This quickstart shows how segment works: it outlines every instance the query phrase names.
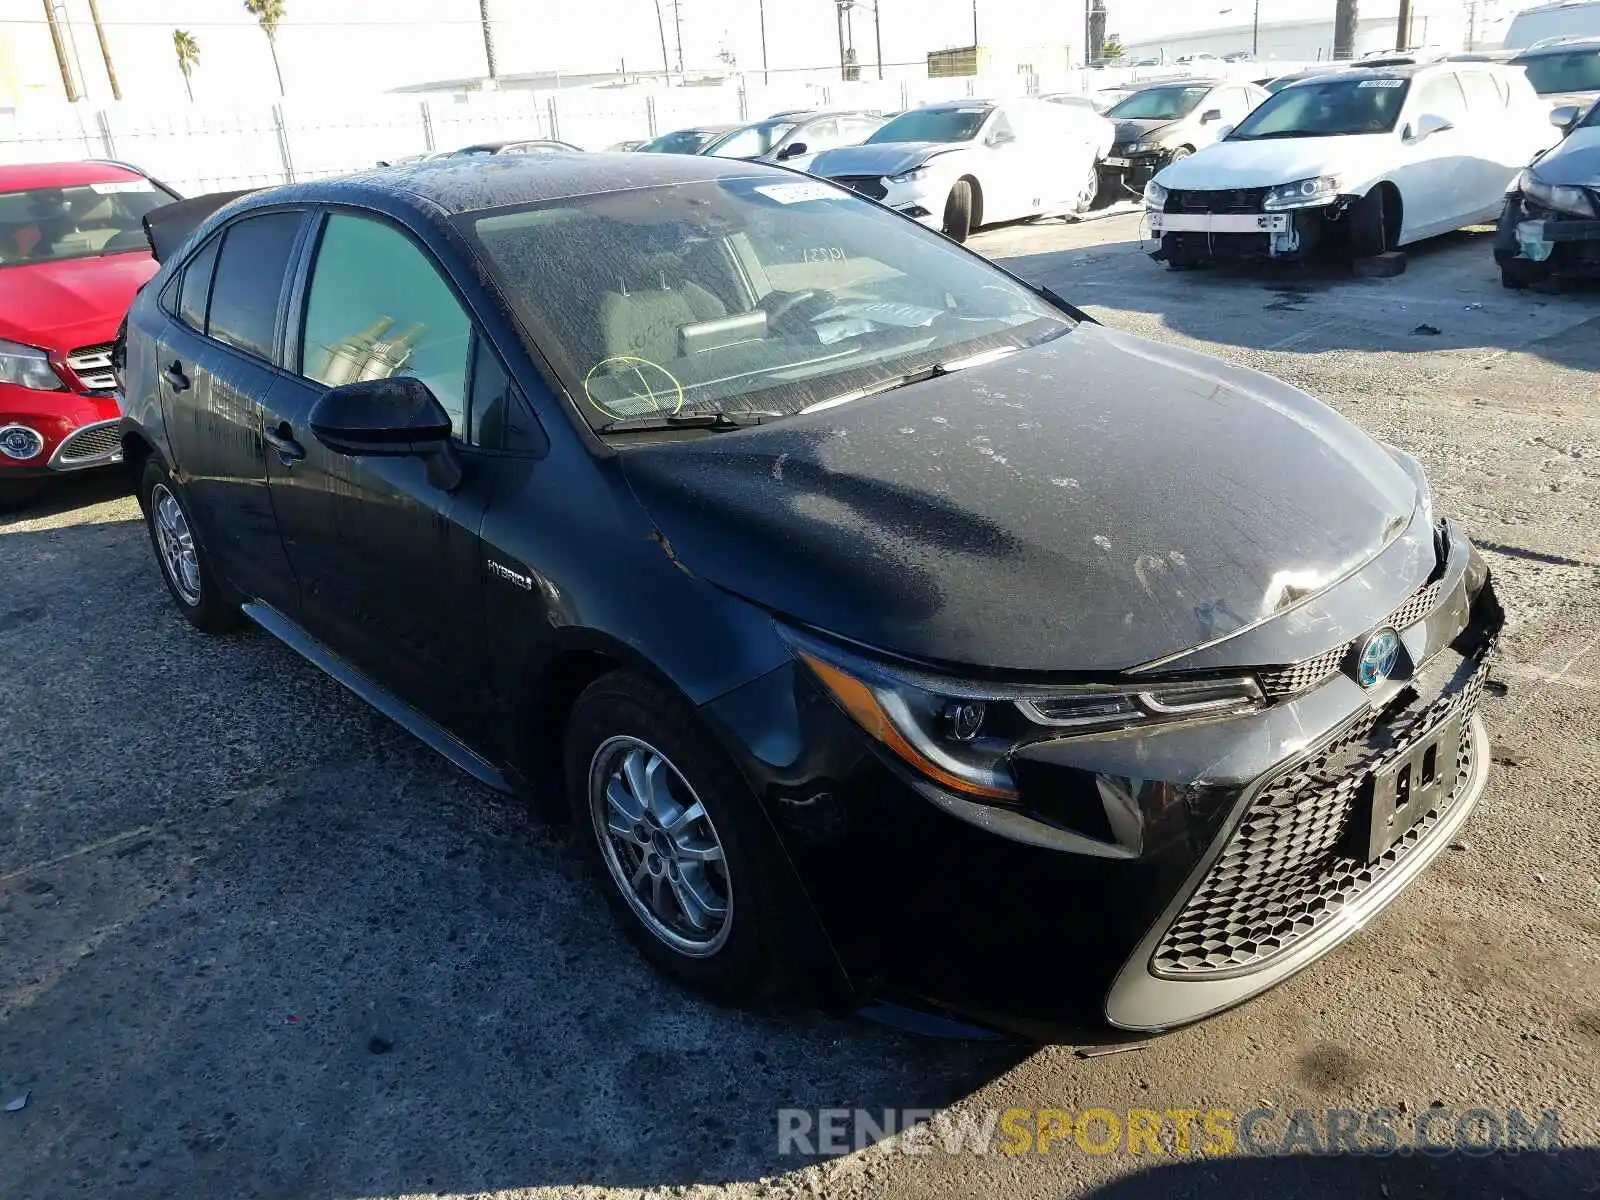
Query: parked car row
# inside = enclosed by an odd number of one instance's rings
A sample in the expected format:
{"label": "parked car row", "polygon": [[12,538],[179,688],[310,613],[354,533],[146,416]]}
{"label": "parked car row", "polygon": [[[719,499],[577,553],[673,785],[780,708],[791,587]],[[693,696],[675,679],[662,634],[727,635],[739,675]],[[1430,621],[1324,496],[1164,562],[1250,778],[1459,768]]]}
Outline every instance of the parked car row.
{"label": "parked car row", "polygon": [[[1586,131],[1575,131],[1560,153],[1545,155],[1581,115],[1571,106],[1551,114],[1522,69],[1485,62],[1442,62],[1360,67],[1309,76],[1278,90],[1235,125],[1218,124],[1216,144],[1191,155],[1174,156],[1151,179],[1143,192],[1149,229],[1160,244],[1152,256],[1176,269],[1229,260],[1297,261],[1330,249],[1352,259],[1369,258],[1464,226],[1508,220],[1499,251],[1512,287],[1542,278],[1569,261],[1584,262],[1594,205],[1595,152]],[[1510,209],[1506,193],[1521,178]]]}

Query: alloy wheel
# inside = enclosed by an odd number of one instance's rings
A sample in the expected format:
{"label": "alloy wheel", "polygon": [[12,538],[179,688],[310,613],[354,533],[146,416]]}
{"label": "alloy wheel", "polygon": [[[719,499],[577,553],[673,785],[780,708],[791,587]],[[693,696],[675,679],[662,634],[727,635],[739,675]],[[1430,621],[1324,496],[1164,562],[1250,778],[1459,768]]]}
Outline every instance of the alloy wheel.
{"label": "alloy wheel", "polygon": [[707,811],[681,772],[659,750],[632,736],[614,736],[600,745],[591,761],[588,785],[590,814],[602,856],[617,887],[637,916],[655,937],[686,956],[702,958],[716,954],[727,941],[732,925],[732,891],[723,847]]}
{"label": "alloy wheel", "polygon": [[201,574],[193,537],[184,512],[176,497],[164,483],[158,483],[152,490],[150,498],[151,520],[164,570],[182,600],[191,607],[198,607],[201,601]]}

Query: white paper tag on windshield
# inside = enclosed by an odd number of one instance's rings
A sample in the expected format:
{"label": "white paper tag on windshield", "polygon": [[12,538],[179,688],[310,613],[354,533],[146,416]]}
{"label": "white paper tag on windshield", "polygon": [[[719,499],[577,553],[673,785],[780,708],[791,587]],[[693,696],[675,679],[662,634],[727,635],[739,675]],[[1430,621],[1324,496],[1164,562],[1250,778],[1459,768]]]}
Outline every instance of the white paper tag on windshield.
{"label": "white paper tag on windshield", "polygon": [[1358,88],[1375,88],[1390,89],[1403,87],[1405,80],[1396,78],[1366,79],[1358,84]]}
{"label": "white paper tag on windshield", "polygon": [[95,194],[106,195],[135,192],[151,192],[155,190],[153,186],[146,181],[115,181],[90,183],[86,186]]}
{"label": "white paper tag on windshield", "polygon": [[839,198],[841,194],[839,190],[829,185],[818,182],[798,182],[761,186],[757,186],[754,190],[772,200],[785,205],[817,200],[823,200]]}

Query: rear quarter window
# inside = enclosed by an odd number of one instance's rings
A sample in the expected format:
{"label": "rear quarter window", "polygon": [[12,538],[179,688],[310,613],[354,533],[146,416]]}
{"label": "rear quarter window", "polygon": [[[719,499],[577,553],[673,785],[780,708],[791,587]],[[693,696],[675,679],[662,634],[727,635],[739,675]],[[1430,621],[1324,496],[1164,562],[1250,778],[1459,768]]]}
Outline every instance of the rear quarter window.
{"label": "rear quarter window", "polygon": [[269,360],[273,358],[275,331],[285,276],[303,217],[301,212],[275,212],[240,219],[229,226],[223,236],[215,270],[208,313],[207,334],[214,339]]}

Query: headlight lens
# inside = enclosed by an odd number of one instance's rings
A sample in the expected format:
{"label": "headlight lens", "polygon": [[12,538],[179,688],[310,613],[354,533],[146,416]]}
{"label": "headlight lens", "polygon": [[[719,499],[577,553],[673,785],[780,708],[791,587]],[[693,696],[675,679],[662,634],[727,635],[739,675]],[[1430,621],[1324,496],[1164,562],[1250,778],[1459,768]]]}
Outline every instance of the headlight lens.
{"label": "headlight lens", "polygon": [[989,803],[1014,804],[1021,800],[1008,763],[1013,752],[1028,743],[1084,734],[1237,715],[1261,708],[1265,698],[1254,679],[1247,677],[1131,684],[1046,687],[1013,687],[929,676],[861,659],[790,630],[784,631],[797,653],[842,708],[874,738],[922,776],[965,797]]}
{"label": "headlight lens", "polygon": [[1268,211],[1328,205],[1333,202],[1342,190],[1343,180],[1337,174],[1306,179],[1273,188],[1266,198],[1263,207]]}
{"label": "headlight lens", "polygon": [[1519,186],[1522,193],[1549,208],[1582,216],[1593,216],[1596,212],[1590,203],[1587,191],[1583,187],[1550,185],[1541,181],[1530,171],[1525,170],[1519,180]]}
{"label": "headlight lens", "polygon": [[44,439],[38,432],[29,427],[21,425],[7,425],[0,428],[0,453],[13,460],[24,461],[37,457],[44,449]]}
{"label": "headlight lens", "polygon": [[37,390],[65,390],[65,386],[50,366],[46,351],[18,343],[0,340],[0,381]]}
{"label": "headlight lens", "polygon": [[1132,155],[1148,154],[1160,152],[1164,147],[1159,143],[1152,141],[1138,141],[1127,145],[1126,153]]}
{"label": "headlight lens", "polygon": [[898,184],[906,184],[919,182],[927,178],[931,172],[929,166],[923,165],[893,176],[888,176],[888,182]]}
{"label": "headlight lens", "polygon": [[1168,189],[1151,179],[1146,185],[1144,192],[1144,202],[1147,208],[1158,210],[1164,209],[1168,196]]}

